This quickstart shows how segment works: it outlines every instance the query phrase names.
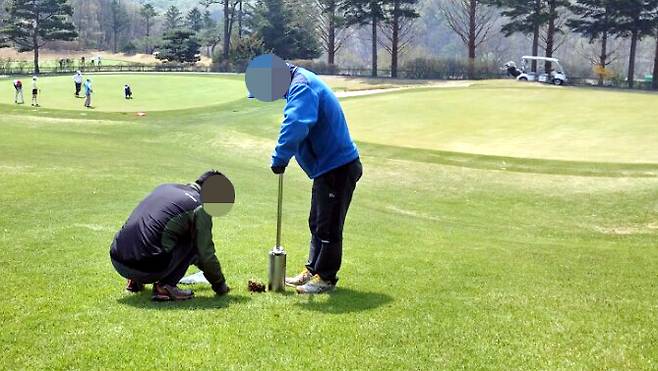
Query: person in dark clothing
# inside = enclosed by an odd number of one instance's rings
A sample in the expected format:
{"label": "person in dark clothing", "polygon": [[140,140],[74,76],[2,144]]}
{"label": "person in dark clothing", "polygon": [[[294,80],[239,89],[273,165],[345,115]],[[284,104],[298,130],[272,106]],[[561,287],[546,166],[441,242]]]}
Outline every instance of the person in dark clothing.
{"label": "person in dark clothing", "polygon": [[129,84],[125,84],[124,87],[124,93],[125,99],[132,99],[132,92],[131,88]]}
{"label": "person in dark clothing", "polygon": [[331,89],[313,73],[300,67],[290,65],[291,83],[285,97],[284,117],[277,145],[273,153],[271,168],[275,174],[282,174],[293,156],[305,172],[313,181],[311,207],[309,218],[311,237],[308,260],[305,267],[298,276],[285,278],[287,285],[296,287],[297,292],[307,294],[320,293],[333,290],[338,280],[337,274],[342,262],[342,241],[343,227],[356,185],[362,175],[362,167],[356,146],[351,138],[343,111],[337,98]]}
{"label": "person in dark clothing", "polygon": [[200,191],[202,185],[210,176],[220,174],[216,171],[207,171],[192,184],[164,184],[159,186],[140,203],[114,238],[110,250],[111,262],[118,273],[128,280],[127,290],[134,292],[142,291],[146,283],[153,283],[153,300],[160,301],[189,299],[193,297],[193,291],[180,289],[176,286],[191,264],[197,265],[211,285],[216,294],[223,295],[229,292],[219,261],[216,256],[212,235],[212,218],[202,207]]}

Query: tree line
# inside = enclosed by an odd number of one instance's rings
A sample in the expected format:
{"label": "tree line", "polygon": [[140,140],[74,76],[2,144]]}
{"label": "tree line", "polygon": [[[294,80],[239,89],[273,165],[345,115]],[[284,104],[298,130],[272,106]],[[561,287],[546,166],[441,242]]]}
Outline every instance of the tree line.
{"label": "tree line", "polygon": [[[422,1],[416,0],[200,0],[197,7],[182,10],[173,5],[161,10],[148,2],[141,4],[126,0],[5,0],[0,35],[0,44],[11,45],[22,51],[35,51],[35,70],[38,70],[38,50],[47,43],[75,40],[80,48],[108,49],[114,51],[151,53],[157,50],[160,59],[184,62],[196,62],[200,51],[212,57],[219,66],[228,69],[243,65],[255,54],[273,52],[286,59],[316,59],[322,57],[330,67],[335,65],[337,56],[356,34],[368,36],[372,76],[377,76],[379,68],[379,55],[382,50],[390,57],[390,76],[398,77],[401,57],[416,41],[416,22],[423,12]],[[627,80],[631,88],[635,81],[635,68],[638,43],[648,37],[656,39],[654,76],[658,76],[658,0],[456,0],[448,1],[434,0],[444,21],[463,44],[466,51],[469,78],[476,77],[475,67],[480,49],[489,43],[492,36],[501,33],[507,37],[523,34],[531,40],[530,55],[552,57],[565,40],[568,32],[579,34],[600,50],[590,58],[602,85],[615,52],[609,46],[612,40],[623,40],[629,43]],[[531,68],[534,73],[539,69],[535,61]],[[658,78],[653,79],[654,88],[658,88]]]}

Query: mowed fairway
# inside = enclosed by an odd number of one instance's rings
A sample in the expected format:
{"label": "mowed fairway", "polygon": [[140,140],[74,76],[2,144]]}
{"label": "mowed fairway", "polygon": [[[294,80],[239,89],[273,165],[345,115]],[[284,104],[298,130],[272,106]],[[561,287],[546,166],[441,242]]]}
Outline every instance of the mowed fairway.
{"label": "mowed fairway", "polygon": [[[466,88],[428,89],[346,99],[342,100],[365,167],[346,225],[344,262],[337,291],[327,296],[248,294],[247,279],[267,280],[267,252],[275,244],[276,178],[269,170],[270,155],[276,140],[282,105],[248,101],[239,77],[138,75],[145,86],[200,86],[211,80],[217,87],[200,95],[202,105],[179,94],[152,101],[148,116],[133,116],[124,104],[141,104],[139,88],[134,102],[112,101],[112,112],[81,111],[71,93],[57,98],[59,107],[29,108],[0,104],[0,260],[4,297],[0,304],[1,369],[316,369],[657,369],[658,363],[658,195],[657,95],[523,86],[500,82],[477,84]],[[233,290],[228,297],[216,298],[209,287],[196,287],[197,299],[181,303],[152,303],[149,292],[135,295],[123,292],[124,282],[114,271],[107,255],[112,237],[145,194],[162,182],[190,182],[208,168],[221,169],[236,186],[236,204],[229,215],[213,220],[217,253]],[[283,240],[291,272],[301,268],[307,255],[307,220],[311,183],[295,164],[286,173]],[[568,112],[551,113],[547,108],[552,99],[571,106]],[[105,85],[121,87],[130,76],[105,76]],[[522,116],[509,104],[513,97],[523,101]],[[69,91],[70,78],[60,78],[66,86],[50,88]]]}

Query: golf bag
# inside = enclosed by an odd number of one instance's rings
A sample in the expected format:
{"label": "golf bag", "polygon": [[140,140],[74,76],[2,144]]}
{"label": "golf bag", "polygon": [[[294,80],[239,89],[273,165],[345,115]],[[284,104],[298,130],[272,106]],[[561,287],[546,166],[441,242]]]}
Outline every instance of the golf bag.
{"label": "golf bag", "polygon": [[522,71],[519,70],[516,65],[515,62],[509,61],[511,62],[506,63],[505,66],[504,66],[508,74],[513,77],[516,78],[522,74]]}

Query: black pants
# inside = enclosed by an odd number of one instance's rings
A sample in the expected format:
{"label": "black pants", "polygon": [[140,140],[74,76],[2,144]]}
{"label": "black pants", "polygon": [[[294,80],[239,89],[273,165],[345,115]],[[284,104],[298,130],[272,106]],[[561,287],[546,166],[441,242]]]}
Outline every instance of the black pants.
{"label": "black pants", "polygon": [[75,94],[77,97],[80,93],[82,84],[80,83],[75,83]]}
{"label": "black pants", "polygon": [[171,260],[166,269],[159,272],[145,272],[134,266],[128,266],[114,259],[111,259],[113,265],[118,273],[125,278],[133,280],[142,283],[151,283],[158,282],[174,286],[184,277],[190,265],[194,264],[198,258],[197,251],[189,244],[184,246],[177,246],[172,252]]}
{"label": "black pants", "polygon": [[309,219],[309,226],[312,237],[310,243],[309,255],[306,267],[313,274],[317,274],[324,280],[329,281],[335,284],[338,280],[337,273],[340,269],[342,258],[342,233],[345,220],[357,182],[362,176],[362,163],[358,159],[350,163],[335,169],[315,179],[313,183],[311,207]]}

